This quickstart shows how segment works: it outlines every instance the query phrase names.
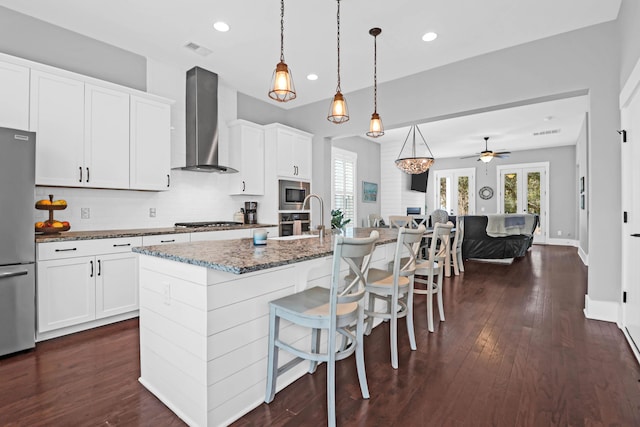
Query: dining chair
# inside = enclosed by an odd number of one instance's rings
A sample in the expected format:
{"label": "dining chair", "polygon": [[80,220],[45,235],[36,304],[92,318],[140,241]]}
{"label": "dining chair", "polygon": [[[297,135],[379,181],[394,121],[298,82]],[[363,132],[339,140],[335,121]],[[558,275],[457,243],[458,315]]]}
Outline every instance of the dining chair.
{"label": "dining chair", "polygon": [[451,262],[453,265],[455,275],[459,275],[461,271],[464,272],[464,267],[462,255],[462,244],[464,236],[464,217],[458,216],[456,220],[456,229],[450,253]]}
{"label": "dining chair", "polygon": [[[428,254],[426,259],[418,259],[415,271],[414,283],[425,284],[425,289],[419,289],[414,287],[413,294],[422,294],[427,295],[427,312],[428,330],[434,333],[433,310],[433,294],[437,295],[438,307],[441,321],[445,321],[442,292],[442,285],[445,260],[448,255],[451,231],[453,227],[453,223],[436,223],[433,230],[429,247]],[[434,276],[437,276],[437,281],[434,281]]]}
{"label": "dining chair", "polygon": [[390,227],[392,228],[396,228],[411,227],[412,221],[412,217],[410,216],[389,216]]}
{"label": "dining chair", "polygon": [[[390,342],[391,364],[394,369],[398,368],[397,318],[405,317],[411,350],[417,350],[413,321],[413,282],[417,255],[423,235],[426,229],[423,224],[418,229],[400,228],[398,234],[393,264],[392,273],[387,270],[371,268],[368,273],[365,289],[368,301],[365,310],[365,335],[369,335],[375,318],[389,320],[390,326]],[[376,308],[376,301],[383,301],[384,311],[380,311],[382,307]],[[403,258],[405,250],[410,256]]]}
{"label": "dining chair", "polygon": [[421,225],[423,225],[427,228],[428,216],[424,215],[413,215],[412,217],[411,215],[412,221],[412,228],[417,228]]}
{"label": "dining chair", "polygon": [[[375,242],[379,237],[379,233],[373,230],[368,238],[348,238],[341,236],[335,236],[331,278],[329,288],[317,286],[270,302],[267,380],[265,402],[270,403],[275,397],[277,377],[306,359],[310,361],[309,373],[315,372],[318,362],[325,362],[327,366],[327,400],[328,426],[336,426],[335,393],[335,362],[346,358],[355,352],[357,372],[363,398],[368,399],[369,395],[365,370],[363,344],[364,320],[364,303],[366,279]],[[280,339],[280,319],[311,329],[311,339],[310,350],[297,347]],[[340,286],[341,265],[344,261],[353,275],[353,280],[344,287]],[[284,350],[297,357],[278,368],[278,350]],[[326,330],[326,351],[321,350],[321,330]],[[347,343],[339,348],[336,344],[336,333],[346,339]],[[355,324],[355,331],[351,326]]]}
{"label": "dining chair", "polygon": [[437,209],[432,212],[431,217],[431,226],[435,226],[436,223],[440,223],[445,224],[448,220],[448,216],[449,216],[447,211],[443,209]]}

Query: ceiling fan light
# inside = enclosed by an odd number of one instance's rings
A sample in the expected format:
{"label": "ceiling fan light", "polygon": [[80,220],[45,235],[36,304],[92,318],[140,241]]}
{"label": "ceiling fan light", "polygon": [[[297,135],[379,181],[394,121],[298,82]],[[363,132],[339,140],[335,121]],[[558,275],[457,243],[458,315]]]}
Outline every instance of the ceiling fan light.
{"label": "ceiling fan light", "polygon": [[374,112],[371,117],[369,130],[366,134],[367,136],[375,138],[384,135],[384,130],[383,125],[378,113]]}
{"label": "ceiling fan light", "polygon": [[487,153],[482,153],[480,156],[480,160],[485,163],[489,163],[493,158],[493,157],[491,154]]}
{"label": "ceiling fan light", "polygon": [[344,97],[340,91],[337,91],[332,101],[327,119],[332,122],[336,124],[340,124],[345,122],[349,120],[348,108],[346,101]]}
{"label": "ceiling fan light", "polygon": [[281,61],[277,65],[272,77],[271,89],[268,94],[270,98],[280,102],[286,102],[296,98],[296,93],[291,71],[285,62]]}

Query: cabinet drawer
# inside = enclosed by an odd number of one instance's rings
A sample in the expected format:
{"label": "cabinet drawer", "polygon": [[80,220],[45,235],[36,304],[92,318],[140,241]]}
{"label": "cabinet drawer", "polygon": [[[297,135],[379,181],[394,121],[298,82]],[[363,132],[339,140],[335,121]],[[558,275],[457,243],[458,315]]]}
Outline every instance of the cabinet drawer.
{"label": "cabinet drawer", "polygon": [[85,256],[91,256],[104,254],[129,252],[133,246],[142,246],[142,237],[128,237],[126,238],[103,239],[42,243],[37,244],[37,259],[38,261]]}
{"label": "cabinet drawer", "polygon": [[145,246],[157,245],[175,243],[181,243],[190,241],[190,233],[181,233],[179,234],[168,234],[158,235],[142,236],[142,245]]}

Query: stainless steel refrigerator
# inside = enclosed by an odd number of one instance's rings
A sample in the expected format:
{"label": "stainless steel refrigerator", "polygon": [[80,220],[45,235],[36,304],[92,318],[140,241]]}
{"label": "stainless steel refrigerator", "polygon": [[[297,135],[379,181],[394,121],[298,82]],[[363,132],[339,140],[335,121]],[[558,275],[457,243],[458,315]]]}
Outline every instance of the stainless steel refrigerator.
{"label": "stainless steel refrigerator", "polygon": [[35,133],[5,128],[0,128],[0,356],[35,347],[35,252],[33,219],[35,190]]}

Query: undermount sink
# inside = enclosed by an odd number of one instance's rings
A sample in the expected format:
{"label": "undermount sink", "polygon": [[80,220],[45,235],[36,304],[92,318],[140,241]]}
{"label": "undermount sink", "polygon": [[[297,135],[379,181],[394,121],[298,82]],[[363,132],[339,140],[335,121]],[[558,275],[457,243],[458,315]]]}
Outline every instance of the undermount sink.
{"label": "undermount sink", "polygon": [[268,240],[295,240],[311,238],[318,238],[318,236],[316,235],[290,235],[290,236],[270,237],[269,236]]}

